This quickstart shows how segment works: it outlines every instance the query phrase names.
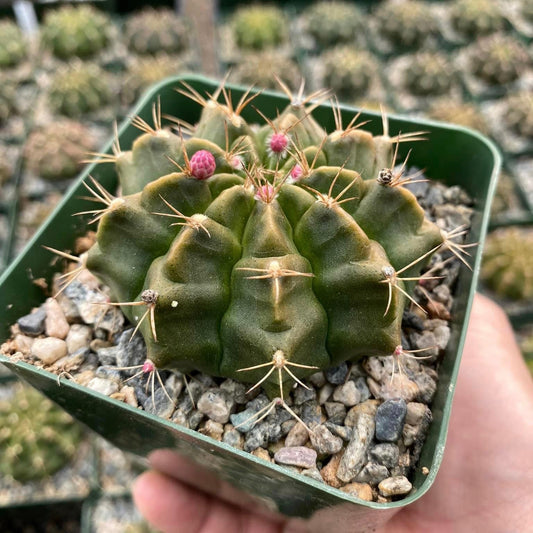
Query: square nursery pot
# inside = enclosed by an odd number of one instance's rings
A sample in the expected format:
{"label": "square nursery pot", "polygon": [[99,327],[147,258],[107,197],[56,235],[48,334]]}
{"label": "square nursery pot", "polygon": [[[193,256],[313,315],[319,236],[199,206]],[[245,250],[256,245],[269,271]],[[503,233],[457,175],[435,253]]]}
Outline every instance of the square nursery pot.
{"label": "square nursery pot", "polygon": [[[439,370],[438,389],[432,405],[433,419],[413,480],[413,491],[404,499],[384,504],[362,501],[317,481],[261,460],[252,455],[82,387],[63,378],[59,386],[57,376],[22,362],[15,363],[2,356],[0,360],[21,378],[40,390],[78,419],[121,449],[144,456],[159,448],[175,449],[192,465],[202,465],[198,474],[191,474],[191,482],[230,500],[235,498],[231,486],[240,489],[268,507],[286,515],[311,519],[322,527],[334,527],[340,532],[382,523],[396,508],[408,505],[419,498],[431,487],[442,459],[454,390],[472,302],[476,287],[483,243],[489,220],[489,210],[500,166],[500,155],[491,143],[475,132],[459,127],[392,115],[390,119],[391,133],[427,130],[431,141],[417,144],[410,160],[411,165],[427,169],[429,177],[449,185],[461,185],[476,202],[469,242],[479,242],[472,258],[473,271],[462,268],[458,281],[451,325],[452,335]],[[71,215],[88,207],[82,198],[86,193],[81,182],[91,175],[112,191],[116,186],[115,174],[110,165],[91,165],[68,192],[62,202],[21,254],[0,279],[0,338],[8,338],[10,325],[44,301],[43,291],[34,280],[41,278],[50,280],[54,271],[49,253],[41,245],[61,249],[71,248],[75,238],[86,231],[86,224]],[[152,105],[160,97],[164,113],[173,115],[190,123],[196,123],[201,108],[173,89],[184,79],[201,94],[214,91],[219,82],[196,76],[168,79],[151,89],[132,112],[150,121]],[[287,96],[265,90],[253,103],[271,118],[288,104]],[[312,113],[326,130],[335,129],[330,105],[323,104]],[[127,150],[138,133],[128,121],[119,128],[120,146]],[[360,120],[373,119],[367,128],[375,134],[381,133],[381,118],[377,113],[363,112]],[[341,107],[345,124],[359,110],[348,107]],[[250,106],[242,113],[246,120],[257,121],[256,113]],[[246,89],[231,86],[232,97],[237,101]],[[214,483],[215,477],[225,483]],[[111,142],[107,148],[111,154]]]}

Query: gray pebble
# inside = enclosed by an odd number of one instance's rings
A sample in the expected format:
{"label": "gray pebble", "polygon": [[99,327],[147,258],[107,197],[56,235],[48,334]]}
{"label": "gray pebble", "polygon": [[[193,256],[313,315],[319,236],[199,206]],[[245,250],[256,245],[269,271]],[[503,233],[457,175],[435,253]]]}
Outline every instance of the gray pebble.
{"label": "gray pebble", "polygon": [[417,399],[427,404],[430,404],[436,392],[437,384],[435,380],[425,371],[425,367],[423,367],[421,372],[416,373],[413,377],[413,381],[418,385],[419,391]]}
{"label": "gray pebble", "polygon": [[378,486],[379,491],[381,495],[386,497],[402,495],[409,493],[412,489],[412,485],[409,481],[405,476],[395,476],[393,477],[387,478],[380,482]]}
{"label": "gray pebble", "polygon": [[325,383],[320,389],[318,395],[318,402],[320,405],[324,405],[329,399],[334,391],[334,386],[329,383]]}
{"label": "gray pebble", "polygon": [[392,468],[398,464],[399,456],[399,449],[397,445],[392,443],[381,443],[376,445],[369,450],[369,456],[376,462],[388,468]]}
{"label": "gray pebble", "polygon": [[257,424],[249,431],[245,434],[244,450],[250,452],[258,448],[265,448],[268,443],[269,439],[269,429],[268,424],[260,423]]}
{"label": "gray pebble", "polygon": [[388,469],[384,466],[373,462],[368,462],[363,468],[356,477],[355,479],[357,482],[368,483],[375,486],[384,479],[390,476]]}
{"label": "gray pebble", "polygon": [[235,448],[239,449],[243,449],[244,439],[242,435],[231,425],[227,424],[225,428],[224,433],[222,439],[223,442]]}
{"label": "gray pebble", "polygon": [[203,413],[195,409],[189,414],[188,419],[188,424],[190,429],[196,430],[202,421],[204,417]]}
{"label": "gray pebble", "polygon": [[334,385],[339,385],[345,382],[348,374],[348,366],[346,362],[344,362],[339,365],[334,367],[331,367],[325,371],[325,376],[328,382]]}
{"label": "gray pebble", "polygon": [[46,314],[45,309],[41,307],[30,314],[29,314],[22,317],[17,320],[17,324],[21,332],[26,335],[32,336],[36,336],[44,333]]}
{"label": "gray pebble", "polygon": [[246,391],[247,389],[245,385],[230,379],[228,379],[221,383],[220,388],[226,392],[229,396],[233,398],[236,404],[244,404],[249,400],[246,396]]}
{"label": "gray pebble", "polygon": [[169,419],[172,415],[176,407],[174,402],[167,395],[166,391],[160,386],[154,389],[154,393],[147,396],[142,403],[144,410],[150,413],[165,419]]}
{"label": "gray pebble", "polygon": [[376,412],[375,422],[376,426],[376,440],[393,442],[399,439],[402,431],[407,409],[405,401],[402,399],[394,399],[383,402],[378,408]]}
{"label": "gray pebble", "polygon": [[339,479],[346,483],[350,482],[359,472],[362,468],[366,461],[367,451],[374,435],[375,425],[374,418],[366,414],[360,414],[354,427],[352,438],[348,444],[343,454],[336,474]]}
{"label": "gray pebble", "polygon": [[366,382],[366,378],[364,377],[358,377],[355,381],[356,388],[358,389],[360,395],[360,399],[359,402],[364,402],[370,398],[371,394]]}
{"label": "gray pebble", "polygon": [[212,420],[219,423],[224,424],[228,422],[232,411],[235,407],[235,402],[225,391],[218,389],[210,389],[202,394],[198,402],[197,406],[199,410]]}
{"label": "gray pebble", "polygon": [[106,366],[109,365],[116,365],[117,359],[118,346],[113,346],[109,347],[99,348],[96,353],[101,364]]}
{"label": "gray pebble", "polygon": [[115,393],[119,390],[119,386],[117,382],[113,380],[106,379],[98,377],[94,377],[86,386],[91,389],[104,395],[109,396]]}
{"label": "gray pebble", "polygon": [[321,406],[316,403],[317,402],[311,401],[313,402],[307,402],[301,406],[300,417],[307,426],[311,428],[322,423],[323,416]]}
{"label": "gray pebble", "polygon": [[[146,348],[142,335],[136,334],[132,339],[131,336],[134,330],[133,328],[127,328],[120,336],[116,356],[117,366],[122,368],[123,367],[141,366],[145,361],[147,357]],[[138,369],[124,370],[125,375],[129,377],[133,375],[139,371],[139,367]]]}
{"label": "gray pebble", "polygon": [[338,425],[331,422],[332,421],[326,421],[325,425],[333,434],[341,438],[344,442],[348,442],[351,440],[353,433],[352,427],[342,425]]}
{"label": "gray pebble", "polygon": [[308,378],[308,380],[314,387],[318,388],[322,387],[326,382],[325,374],[321,371],[313,374]]}
{"label": "gray pebble", "polygon": [[332,455],[337,453],[342,449],[343,441],[340,437],[334,436],[325,425],[320,425],[315,427],[309,435],[311,443],[318,455]]}
{"label": "gray pebble", "polygon": [[308,401],[315,400],[317,396],[316,390],[313,388],[305,388],[299,385],[294,391],[294,397],[293,395],[295,405],[300,405]]}
{"label": "gray pebble", "polygon": [[347,382],[337,386],[333,394],[333,400],[341,403],[348,407],[352,407],[360,402],[361,398],[360,393],[355,384],[352,380],[347,381]]}
{"label": "gray pebble", "polygon": [[311,448],[305,447],[284,447],[277,451],[274,456],[274,461],[279,464],[293,466],[308,469],[316,467],[317,452]]}
{"label": "gray pebble", "polygon": [[339,402],[326,402],[324,405],[327,415],[328,421],[334,424],[342,424],[346,416],[346,408],[344,404]]}
{"label": "gray pebble", "polygon": [[305,476],[320,482],[324,483],[324,479],[322,477],[318,468],[314,467],[311,468],[302,470],[301,474]]}

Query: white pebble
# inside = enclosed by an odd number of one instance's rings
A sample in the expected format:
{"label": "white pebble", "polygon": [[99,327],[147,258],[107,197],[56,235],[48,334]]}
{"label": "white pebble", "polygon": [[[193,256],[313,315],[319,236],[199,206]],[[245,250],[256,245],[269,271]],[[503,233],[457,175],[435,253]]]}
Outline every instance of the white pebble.
{"label": "white pebble", "polygon": [[45,327],[46,336],[55,337],[59,339],[64,339],[66,338],[70,328],[62,309],[56,300],[52,298],[48,298],[45,303],[44,306],[46,312]]}
{"label": "white pebble", "polygon": [[40,360],[46,365],[50,365],[54,363],[59,359],[67,355],[67,345],[64,340],[54,337],[49,337],[45,338],[39,338],[34,341],[31,348],[31,355]]}
{"label": "white pebble", "polygon": [[70,329],[66,338],[66,341],[69,354],[72,354],[82,348],[89,347],[90,342],[92,338],[92,329],[88,326],[83,325],[79,324],[73,324]]}

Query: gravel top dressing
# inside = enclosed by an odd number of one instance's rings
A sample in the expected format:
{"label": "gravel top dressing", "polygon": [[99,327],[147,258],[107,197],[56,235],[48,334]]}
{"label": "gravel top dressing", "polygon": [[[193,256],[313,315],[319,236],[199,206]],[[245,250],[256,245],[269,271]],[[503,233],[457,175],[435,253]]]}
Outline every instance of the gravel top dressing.
{"label": "gravel top dressing", "polygon": [[[410,476],[416,466],[432,418],[431,405],[437,386],[439,362],[450,337],[449,323],[455,284],[460,269],[465,268],[458,257],[449,251],[439,250],[432,257],[423,279],[418,282],[413,292],[414,301],[404,313],[402,325],[402,346],[389,356],[365,357],[358,363],[345,363],[314,374],[302,384],[296,383],[285,401],[287,409],[272,403],[259,386],[247,393],[250,386],[228,379],[216,378],[197,372],[185,375],[177,371],[158,371],[146,367],[146,348],[142,336],[134,330],[117,307],[109,305],[109,290],[85,270],[54,299],[49,298],[29,315],[20,318],[12,328],[12,337],[1,347],[2,354],[29,362],[107,396],[124,402],[248,452],[268,462],[274,462],[367,501],[387,502],[406,496],[412,489]],[[427,180],[406,185],[415,194],[427,217],[447,232],[468,228],[473,211],[470,199],[459,187],[447,187]],[[77,242],[76,254],[83,253],[91,246],[94,236],[89,234]],[[56,279],[56,286],[49,292],[56,295],[60,280]],[[462,233],[453,240],[459,245],[464,237]]]}

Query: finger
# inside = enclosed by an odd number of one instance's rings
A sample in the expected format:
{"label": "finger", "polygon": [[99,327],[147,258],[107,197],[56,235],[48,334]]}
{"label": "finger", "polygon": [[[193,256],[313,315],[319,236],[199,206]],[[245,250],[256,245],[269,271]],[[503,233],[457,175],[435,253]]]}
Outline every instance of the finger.
{"label": "finger", "polygon": [[223,531],[238,531],[244,533],[280,533],[281,529],[280,525],[212,498],[175,480],[157,472],[150,471],[141,475],[135,482],[133,488],[133,497],[136,505],[148,522],[164,533],[219,533]]}

